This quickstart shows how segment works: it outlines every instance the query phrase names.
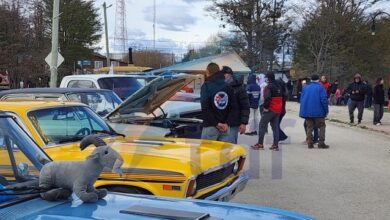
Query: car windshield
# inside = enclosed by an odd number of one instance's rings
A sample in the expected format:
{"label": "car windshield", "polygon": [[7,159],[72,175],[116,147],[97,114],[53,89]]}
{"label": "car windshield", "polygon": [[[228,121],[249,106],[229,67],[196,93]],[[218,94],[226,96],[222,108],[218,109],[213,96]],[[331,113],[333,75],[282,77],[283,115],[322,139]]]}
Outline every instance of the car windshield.
{"label": "car windshield", "polygon": [[98,78],[98,82],[101,89],[106,89],[113,90],[123,101],[127,98],[142,87],[143,85],[137,78],[131,77],[107,77],[99,79]]}
{"label": "car windshield", "polygon": [[36,110],[28,113],[28,117],[46,144],[56,144],[80,141],[83,137],[93,133],[101,133],[112,134],[113,132],[111,128],[97,115],[90,108],[81,106],[67,106],[65,107],[58,107]]}
{"label": "car windshield", "polygon": [[[17,124],[11,117],[3,116],[0,115],[0,164],[1,168],[0,170],[0,207],[6,203],[8,203],[12,200],[20,199],[22,196],[16,196],[5,195],[5,191],[1,191],[2,187],[9,187],[22,182],[37,180],[39,175],[39,171],[46,162],[50,161],[49,157],[45,154]],[[12,193],[12,191],[7,191],[7,193]]]}
{"label": "car windshield", "polygon": [[67,94],[68,99],[72,101],[75,101],[83,103],[87,105],[93,110],[101,116],[103,117],[112,111],[119,105],[122,103],[121,99],[114,93],[110,91],[108,92],[109,91],[105,92],[79,92],[71,93]]}

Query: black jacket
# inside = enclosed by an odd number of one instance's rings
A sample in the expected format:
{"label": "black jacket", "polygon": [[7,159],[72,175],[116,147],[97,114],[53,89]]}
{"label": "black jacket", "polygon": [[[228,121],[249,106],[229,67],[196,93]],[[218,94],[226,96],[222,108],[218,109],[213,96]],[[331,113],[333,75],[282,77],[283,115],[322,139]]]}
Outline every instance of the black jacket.
{"label": "black jacket", "polygon": [[367,91],[367,89],[366,85],[362,82],[361,81],[358,83],[354,82],[352,83],[347,87],[347,91],[350,96],[351,100],[356,101],[363,101],[365,100],[365,96]]}
{"label": "black jacket", "polygon": [[236,103],[232,108],[232,113],[231,111],[232,116],[230,121],[228,122],[229,126],[234,127],[240,126],[242,124],[248,124],[249,116],[250,113],[249,108],[249,98],[247,93],[243,86],[243,84],[241,81],[234,79],[229,85],[233,88],[234,96],[234,103]]}
{"label": "black jacket", "polygon": [[202,111],[203,127],[215,127],[219,123],[228,123],[228,121],[231,121],[232,113],[232,107],[235,105],[234,100],[234,92],[232,88],[225,82],[224,74],[220,72],[212,76],[207,79],[201,88],[201,107]]}
{"label": "black jacket", "polygon": [[283,103],[283,90],[279,82],[275,81],[272,81],[268,83],[268,84],[264,89],[264,101],[263,105],[264,109],[268,109],[271,112],[278,113],[278,114],[282,113]]}
{"label": "black jacket", "polygon": [[385,92],[383,86],[384,85],[376,85],[374,88],[373,96],[374,102],[374,104],[379,104],[384,105],[385,103]]}
{"label": "black jacket", "polygon": [[281,88],[282,96],[282,110],[281,114],[285,114],[286,112],[286,102],[288,98],[288,89],[287,85],[282,79],[278,79],[277,81],[276,79],[276,82],[279,86]]}

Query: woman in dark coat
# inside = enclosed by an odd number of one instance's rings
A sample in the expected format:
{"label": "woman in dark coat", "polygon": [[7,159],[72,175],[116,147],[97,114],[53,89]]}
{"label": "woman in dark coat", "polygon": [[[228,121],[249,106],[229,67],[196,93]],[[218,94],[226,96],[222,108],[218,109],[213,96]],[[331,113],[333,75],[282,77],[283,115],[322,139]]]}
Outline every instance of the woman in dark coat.
{"label": "woman in dark coat", "polygon": [[382,78],[378,78],[376,81],[376,85],[374,88],[373,94],[374,106],[374,113],[373,124],[378,126],[381,125],[381,120],[383,116],[384,112],[385,97],[385,93],[383,85],[384,84],[384,80]]}

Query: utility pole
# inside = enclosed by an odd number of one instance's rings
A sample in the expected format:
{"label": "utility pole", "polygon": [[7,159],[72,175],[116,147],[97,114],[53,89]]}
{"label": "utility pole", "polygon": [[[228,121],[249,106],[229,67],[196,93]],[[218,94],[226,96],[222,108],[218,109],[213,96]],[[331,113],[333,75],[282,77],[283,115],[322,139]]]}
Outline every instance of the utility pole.
{"label": "utility pole", "polygon": [[154,0],[153,13],[153,49],[155,49],[156,35],[156,0]]}
{"label": "utility pole", "polygon": [[57,87],[57,80],[58,74],[57,70],[58,58],[58,41],[59,21],[60,16],[59,11],[59,6],[60,0],[54,0],[53,3],[53,7],[52,28],[52,41],[51,56],[50,73],[51,71],[50,82],[50,87],[53,88]]}
{"label": "utility pole", "polygon": [[[272,25],[272,37],[275,37],[275,33],[276,17],[276,0],[274,0],[273,12]],[[273,69],[274,56],[275,48],[273,48],[271,49],[270,66],[270,71],[274,70]]]}
{"label": "utility pole", "polygon": [[107,15],[106,10],[108,10],[106,9],[110,7],[113,5],[110,5],[107,7],[106,2],[103,3],[104,17],[105,31],[105,35],[106,51],[106,57],[107,61],[105,62],[107,62],[106,66],[109,67],[110,65],[110,60],[109,47],[108,32]]}

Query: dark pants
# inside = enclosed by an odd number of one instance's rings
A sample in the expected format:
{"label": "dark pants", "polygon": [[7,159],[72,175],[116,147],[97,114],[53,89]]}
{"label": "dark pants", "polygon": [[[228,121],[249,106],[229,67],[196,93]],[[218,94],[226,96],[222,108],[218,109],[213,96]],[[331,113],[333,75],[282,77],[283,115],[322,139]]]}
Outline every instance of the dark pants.
{"label": "dark pants", "polygon": [[325,118],[306,118],[307,130],[306,137],[307,135],[307,140],[308,144],[312,144],[313,142],[313,130],[315,127],[319,128],[319,144],[324,144],[325,142],[325,128],[326,130]]}
{"label": "dark pants", "polygon": [[282,120],[284,117],[286,113],[282,113],[284,114],[280,114],[279,119],[279,140],[283,140],[287,139],[288,136],[287,136],[281,128],[281,124]]}
{"label": "dark pants", "polygon": [[279,138],[279,115],[278,113],[270,112],[263,112],[259,125],[259,129],[258,144],[259,144],[263,145],[265,133],[266,133],[269,122],[270,123],[273,133],[273,141],[274,145],[278,146]]}
{"label": "dark pants", "polygon": [[374,104],[374,118],[373,120],[374,124],[378,123],[382,120],[384,112],[384,105],[382,104]]}
{"label": "dark pants", "polygon": [[350,120],[353,121],[354,119],[354,112],[357,107],[358,110],[358,121],[361,121],[363,116],[364,106],[364,101],[357,101],[351,100],[351,102],[349,106],[349,110]]}
{"label": "dark pants", "polygon": [[[313,132],[313,136],[314,134],[313,138],[313,142],[318,142],[319,136],[319,131],[318,127],[314,127]],[[307,134],[307,126],[306,119],[304,123],[305,134]]]}

